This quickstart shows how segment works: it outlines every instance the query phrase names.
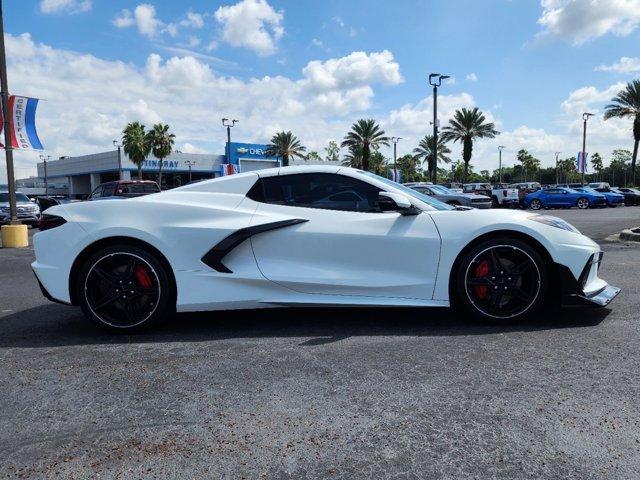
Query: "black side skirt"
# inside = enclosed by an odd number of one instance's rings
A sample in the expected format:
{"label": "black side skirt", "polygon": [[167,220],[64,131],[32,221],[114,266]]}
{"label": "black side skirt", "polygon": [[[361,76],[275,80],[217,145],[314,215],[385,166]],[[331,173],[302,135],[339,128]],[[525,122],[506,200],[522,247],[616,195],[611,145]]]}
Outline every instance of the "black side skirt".
{"label": "black side skirt", "polygon": [[235,248],[243,242],[252,236],[261,233],[294,225],[307,222],[307,219],[291,219],[289,220],[280,221],[257,225],[240,229],[226,237],[217,244],[202,257],[201,261],[211,268],[222,273],[232,273],[232,271],[222,263],[223,258]]}

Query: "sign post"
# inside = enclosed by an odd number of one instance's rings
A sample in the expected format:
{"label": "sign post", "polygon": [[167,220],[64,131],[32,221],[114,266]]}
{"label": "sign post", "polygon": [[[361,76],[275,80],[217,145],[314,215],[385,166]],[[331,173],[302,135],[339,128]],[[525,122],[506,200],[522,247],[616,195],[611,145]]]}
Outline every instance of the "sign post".
{"label": "sign post", "polygon": [[11,135],[13,120],[9,107],[9,92],[7,75],[3,20],[3,9],[2,0],[0,0],[0,92],[2,107],[2,115],[4,126],[4,143],[7,171],[7,177],[10,211],[10,220],[9,225],[5,225],[1,227],[2,247],[24,247],[28,246],[28,235],[27,226],[21,224],[17,217],[17,213],[15,183],[12,140]]}

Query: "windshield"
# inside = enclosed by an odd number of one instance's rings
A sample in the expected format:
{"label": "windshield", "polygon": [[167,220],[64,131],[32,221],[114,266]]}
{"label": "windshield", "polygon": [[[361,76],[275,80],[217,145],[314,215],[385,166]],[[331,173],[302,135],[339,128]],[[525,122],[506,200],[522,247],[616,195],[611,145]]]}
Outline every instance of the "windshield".
{"label": "windshield", "polygon": [[396,189],[401,191],[405,194],[431,206],[437,210],[454,210],[455,208],[451,206],[403,185],[378,175],[371,173],[372,172],[359,171],[359,173],[376,179]]}
{"label": "windshield", "polygon": [[436,192],[439,193],[445,194],[449,194],[453,193],[452,191],[447,188],[443,186],[437,185],[431,185],[430,188],[431,189]]}
{"label": "windshield", "polygon": [[[25,195],[21,193],[16,193],[16,201],[20,203],[23,203],[30,202],[29,198]],[[9,202],[9,196],[7,192],[0,192],[0,203],[5,202]]]}

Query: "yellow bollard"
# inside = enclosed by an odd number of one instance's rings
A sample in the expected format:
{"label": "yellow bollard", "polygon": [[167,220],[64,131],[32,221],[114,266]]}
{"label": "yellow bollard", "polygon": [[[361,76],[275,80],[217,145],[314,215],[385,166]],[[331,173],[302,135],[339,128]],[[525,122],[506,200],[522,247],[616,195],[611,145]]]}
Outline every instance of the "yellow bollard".
{"label": "yellow bollard", "polygon": [[21,225],[3,225],[1,228],[1,232],[2,248],[17,248],[26,247],[29,245],[28,234],[28,229],[27,225]]}

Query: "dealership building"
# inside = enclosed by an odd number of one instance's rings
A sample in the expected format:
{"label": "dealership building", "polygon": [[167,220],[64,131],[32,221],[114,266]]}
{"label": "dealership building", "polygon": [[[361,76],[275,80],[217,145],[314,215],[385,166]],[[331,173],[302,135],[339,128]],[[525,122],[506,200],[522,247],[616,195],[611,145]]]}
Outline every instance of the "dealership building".
{"label": "dealership building", "polygon": [[[230,161],[226,161],[227,155],[205,154],[193,154],[176,151],[162,161],[162,188],[172,188],[197,180],[213,178],[228,173],[245,172],[280,166],[280,159],[266,156],[266,144],[232,143],[226,147]],[[49,184],[64,184],[68,186],[68,195],[74,198],[82,198],[88,196],[96,187],[102,183],[119,179],[122,171],[122,180],[138,179],[138,167],[131,162],[122,150],[120,154],[120,163],[117,149],[105,152],[73,157],[62,157],[56,160],[49,160],[46,164],[46,176]],[[142,164],[142,179],[158,181],[159,160],[154,157],[149,157]],[[40,161],[37,166],[39,179],[45,179],[45,163]],[[292,164],[303,164],[308,162],[297,161]],[[330,163],[315,161],[313,163]]]}

